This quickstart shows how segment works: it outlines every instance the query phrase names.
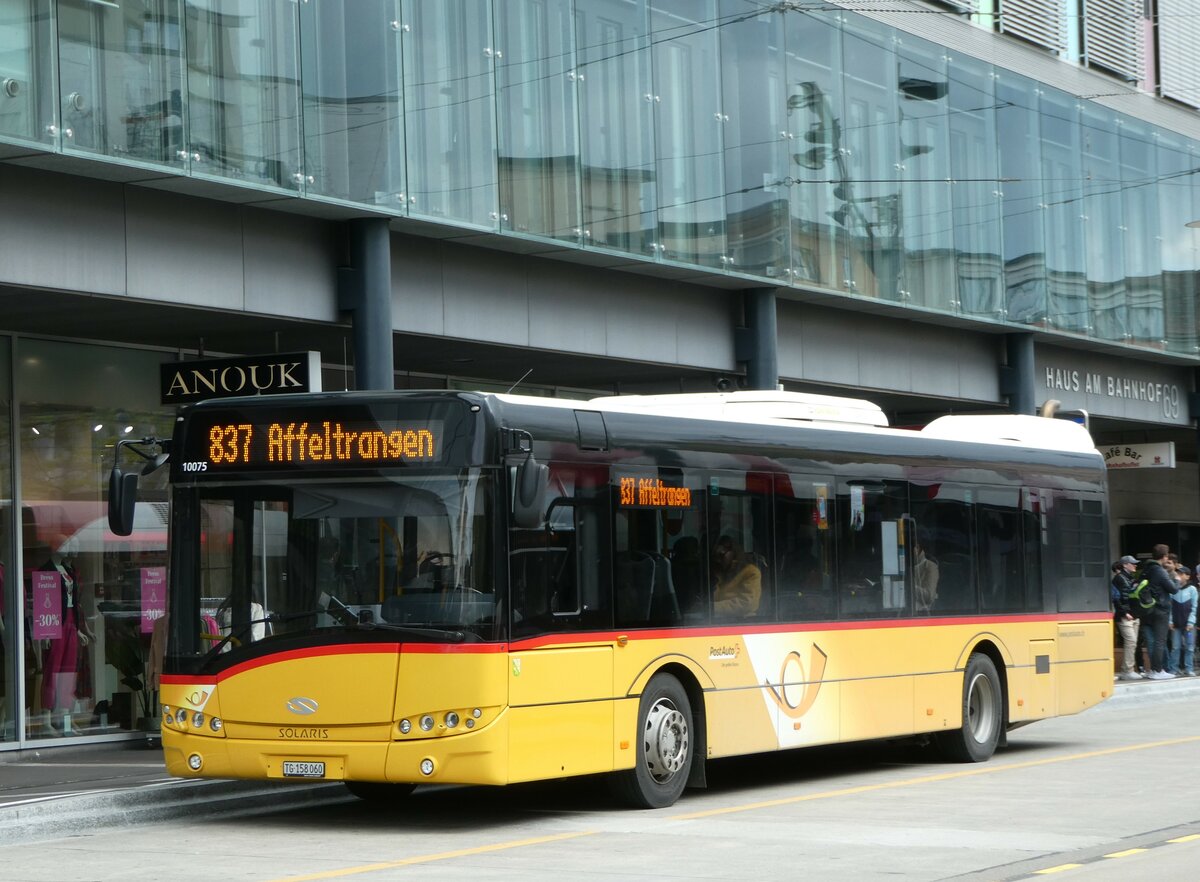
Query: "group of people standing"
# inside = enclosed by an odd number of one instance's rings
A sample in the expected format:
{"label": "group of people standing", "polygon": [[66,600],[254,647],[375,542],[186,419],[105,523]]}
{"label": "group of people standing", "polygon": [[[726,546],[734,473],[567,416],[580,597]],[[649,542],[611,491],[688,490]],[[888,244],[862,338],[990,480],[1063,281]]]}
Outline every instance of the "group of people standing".
{"label": "group of people standing", "polygon": [[1194,676],[1195,630],[1198,602],[1197,573],[1181,563],[1165,544],[1154,545],[1149,557],[1140,561],[1129,554],[1114,562],[1111,590],[1115,624],[1121,638],[1123,653],[1121,669],[1117,676],[1120,680],[1153,679],[1171,679],[1178,676]]}

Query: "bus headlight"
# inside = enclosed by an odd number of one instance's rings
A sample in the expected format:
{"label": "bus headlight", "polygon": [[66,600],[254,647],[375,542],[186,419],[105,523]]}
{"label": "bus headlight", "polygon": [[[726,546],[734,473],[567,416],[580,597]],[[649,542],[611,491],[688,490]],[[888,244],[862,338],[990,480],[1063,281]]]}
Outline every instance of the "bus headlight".
{"label": "bus headlight", "polygon": [[202,756],[194,753],[189,756],[187,762],[189,768],[193,771],[199,771],[203,764]]}
{"label": "bus headlight", "polygon": [[210,727],[213,732],[217,733],[221,731],[223,727],[223,722],[221,718],[217,717],[212,717],[209,722]]}
{"label": "bus headlight", "polygon": [[175,722],[180,726],[185,726],[187,721],[187,711],[181,707],[175,713]]}
{"label": "bus headlight", "polygon": [[446,728],[451,729],[456,728],[460,720],[458,713],[452,711],[445,714],[444,721]]}
{"label": "bus headlight", "polygon": [[421,761],[420,766],[421,774],[427,776],[432,775],[434,768],[434,761],[430,758],[426,758]]}
{"label": "bus headlight", "polygon": [[420,722],[420,726],[423,731],[431,731],[434,726],[434,718],[430,715],[426,714],[421,717]]}
{"label": "bus headlight", "polygon": [[407,718],[400,720],[399,727],[399,731],[403,734],[407,735],[411,732],[412,726],[411,722]]}
{"label": "bus headlight", "polygon": [[192,717],[192,726],[198,729],[202,729],[204,725],[205,719],[203,712],[196,711]]}

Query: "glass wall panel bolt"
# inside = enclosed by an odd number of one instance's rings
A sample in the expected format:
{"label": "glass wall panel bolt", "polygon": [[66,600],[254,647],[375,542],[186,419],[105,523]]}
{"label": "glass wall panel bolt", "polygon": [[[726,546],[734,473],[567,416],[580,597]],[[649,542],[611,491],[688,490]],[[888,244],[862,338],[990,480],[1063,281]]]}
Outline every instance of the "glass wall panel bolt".
{"label": "glass wall panel bolt", "polygon": [[390,24],[391,28],[395,31],[406,32],[410,32],[411,29],[409,24],[404,24],[394,19]]}
{"label": "glass wall panel bolt", "polygon": [[293,181],[298,184],[313,184],[315,180],[314,176],[309,175],[305,175],[301,173],[296,173],[292,175]]}
{"label": "glass wall panel bolt", "polygon": [[5,95],[10,98],[14,98],[20,93],[21,87],[20,81],[10,77],[3,80],[3,90]]}

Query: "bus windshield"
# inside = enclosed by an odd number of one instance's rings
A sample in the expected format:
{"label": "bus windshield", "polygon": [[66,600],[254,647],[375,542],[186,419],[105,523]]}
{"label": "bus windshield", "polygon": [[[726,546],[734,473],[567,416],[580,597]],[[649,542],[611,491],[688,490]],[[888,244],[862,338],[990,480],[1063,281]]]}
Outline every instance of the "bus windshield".
{"label": "bus windshield", "polygon": [[172,575],[169,658],[191,669],[223,666],[250,646],[280,645],[283,638],[381,639],[457,642],[496,638],[496,592],[493,580],[492,523],[493,475],[478,469],[414,473],[352,481],[300,481],[178,488],[176,495],[180,528]]}

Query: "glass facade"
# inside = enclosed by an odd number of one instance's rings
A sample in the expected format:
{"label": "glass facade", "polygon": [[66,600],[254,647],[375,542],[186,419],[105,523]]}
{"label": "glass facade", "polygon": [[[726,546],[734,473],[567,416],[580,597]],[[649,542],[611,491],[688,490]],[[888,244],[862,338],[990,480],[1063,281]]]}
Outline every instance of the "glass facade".
{"label": "glass facade", "polygon": [[[24,638],[20,665],[6,668],[24,673],[24,737],[31,740],[116,733],[153,725],[157,721],[152,662],[155,622],[164,612],[167,531],[165,469],[143,480],[131,536],[116,536],[107,529],[106,489],[116,441],[170,433],[174,417],[170,409],[158,407],[157,368],[161,354],[37,340],[17,340],[15,358],[19,421],[17,449],[20,465],[20,516],[15,528],[6,525],[4,538],[15,535],[21,546],[22,574],[6,579],[5,610],[24,609]],[[0,675],[0,726],[5,719],[5,697],[16,693]],[[8,471],[0,467],[0,493],[12,500]],[[23,585],[23,596],[17,604],[8,585]],[[6,709],[9,738],[14,708]]]}
{"label": "glass facade", "polygon": [[435,221],[761,280],[1185,355],[1197,355],[1197,231],[1196,141],[836,7],[820,10],[742,0],[226,0],[0,0],[0,140]]}

